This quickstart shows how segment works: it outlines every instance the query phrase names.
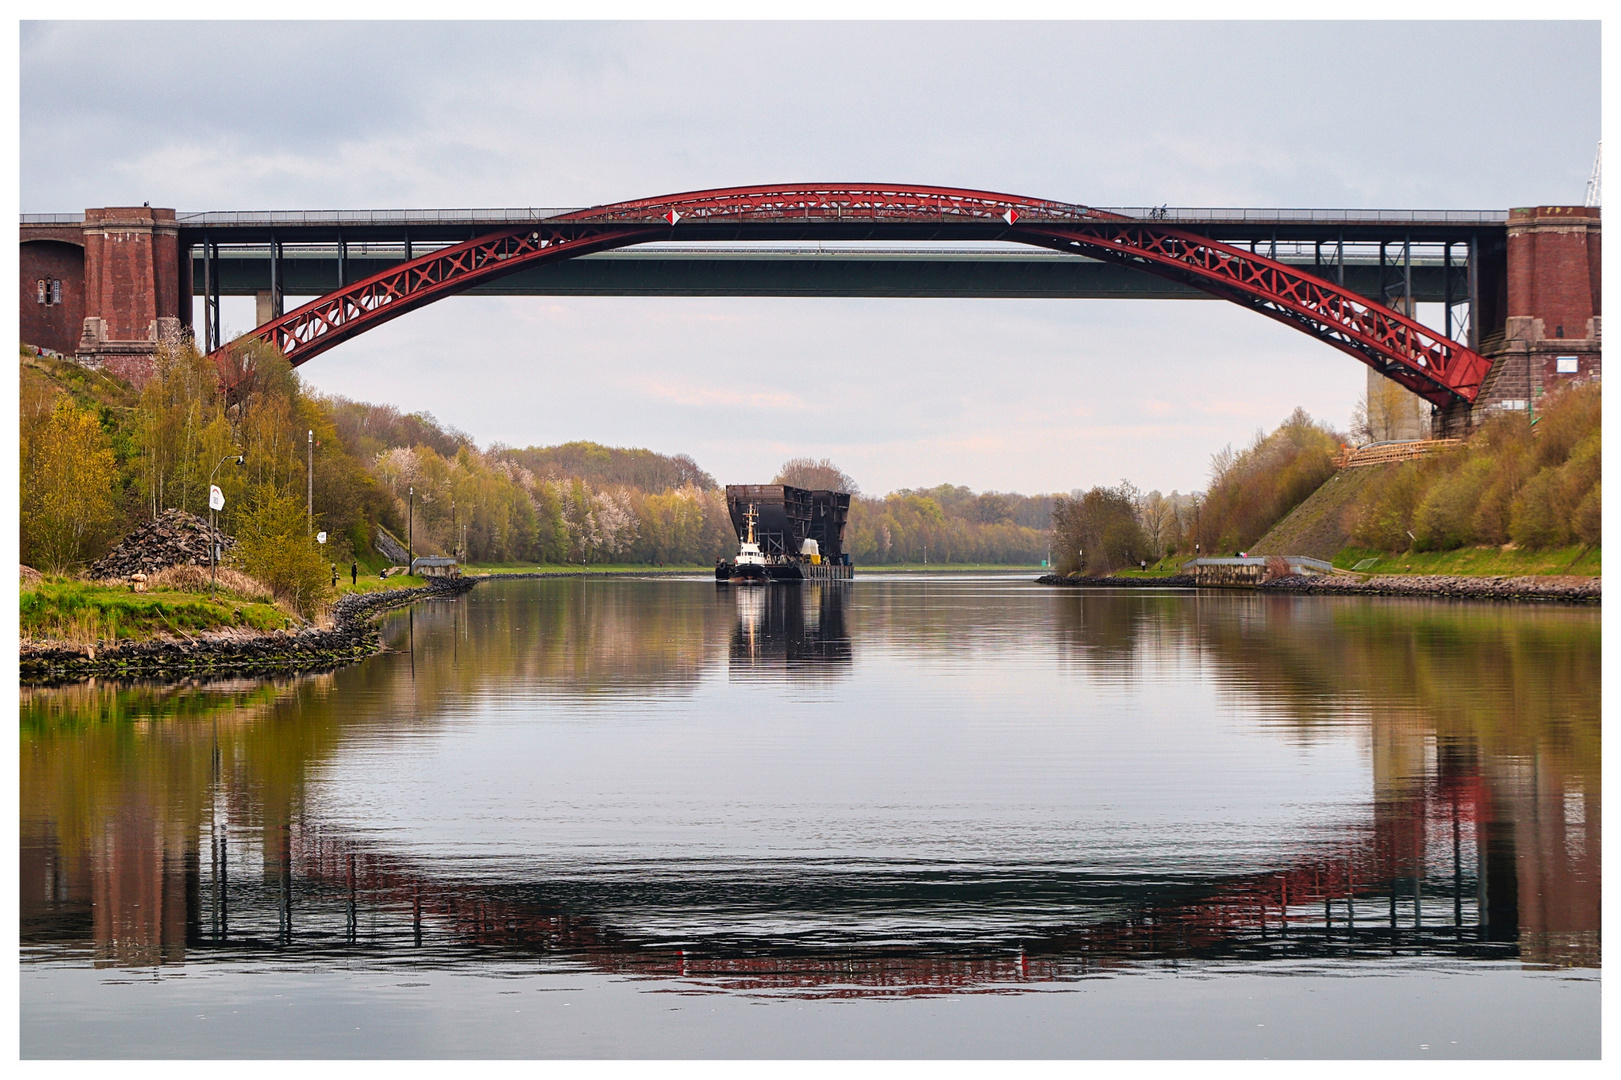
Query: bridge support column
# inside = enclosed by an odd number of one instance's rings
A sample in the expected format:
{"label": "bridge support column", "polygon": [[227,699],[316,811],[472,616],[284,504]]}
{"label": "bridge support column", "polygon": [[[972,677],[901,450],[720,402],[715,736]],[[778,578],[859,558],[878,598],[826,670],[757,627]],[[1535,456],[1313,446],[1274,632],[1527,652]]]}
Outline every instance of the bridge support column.
{"label": "bridge support column", "polygon": [[159,346],[179,341],[188,320],[182,318],[179,238],[174,210],[147,207],[87,209],[83,226],[85,270],[84,318],[77,349],[79,360],[138,383],[150,374]]}
{"label": "bridge support column", "polygon": [[[1416,440],[1426,438],[1430,433],[1432,409],[1428,401],[1370,367],[1367,371],[1364,405],[1370,435],[1373,442]],[[1404,263],[1396,264],[1398,272],[1395,284],[1386,284],[1382,302],[1404,315],[1415,317],[1416,308],[1411,295],[1411,245],[1404,245]],[[1381,249],[1381,264],[1385,256]]]}

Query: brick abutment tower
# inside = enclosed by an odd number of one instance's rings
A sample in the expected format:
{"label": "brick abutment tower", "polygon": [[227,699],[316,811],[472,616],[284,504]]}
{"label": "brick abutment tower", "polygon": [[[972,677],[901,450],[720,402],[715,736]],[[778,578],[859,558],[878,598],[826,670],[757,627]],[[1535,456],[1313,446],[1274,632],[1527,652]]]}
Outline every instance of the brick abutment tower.
{"label": "brick abutment tower", "polygon": [[1436,416],[1436,434],[1458,434],[1500,410],[1536,412],[1538,400],[1562,384],[1601,379],[1601,211],[1597,206],[1543,206],[1510,210],[1507,228],[1506,272],[1502,283],[1504,320],[1501,326],[1482,326],[1479,351],[1494,362],[1474,406],[1445,409]]}
{"label": "brick abutment tower", "polygon": [[146,207],[87,209],[83,227],[84,249],[84,317],[76,352],[80,359],[127,378],[139,379],[149,372],[153,357],[161,344],[177,342],[190,321],[189,267],[182,264],[175,210]]}

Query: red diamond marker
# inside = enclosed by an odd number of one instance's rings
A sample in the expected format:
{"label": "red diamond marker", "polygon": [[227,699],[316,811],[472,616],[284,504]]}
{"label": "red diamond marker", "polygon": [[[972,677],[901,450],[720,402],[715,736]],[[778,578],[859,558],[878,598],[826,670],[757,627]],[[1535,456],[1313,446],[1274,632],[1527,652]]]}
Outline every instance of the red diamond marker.
{"label": "red diamond marker", "polygon": [[684,216],[677,211],[673,209],[665,213],[664,217],[672,227]]}
{"label": "red diamond marker", "polygon": [[1007,222],[1011,226],[1020,216],[1015,209],[1009,208],[1002,216]]}

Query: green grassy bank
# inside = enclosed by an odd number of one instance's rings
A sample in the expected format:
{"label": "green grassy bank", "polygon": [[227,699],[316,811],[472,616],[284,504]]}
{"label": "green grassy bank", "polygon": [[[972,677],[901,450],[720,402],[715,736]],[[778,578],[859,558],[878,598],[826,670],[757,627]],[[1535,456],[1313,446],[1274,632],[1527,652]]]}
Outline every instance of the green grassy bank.
{"label": "green grassy bank", "polygon": [[188,634],[231,627],[265,631],[292,626],[292,618],[274,604],[240,598],[223,591],[212,601],[208,595],[160,589],[136,594],[127,588],[49,575],[33,583],[23,583],[19,596],[19,633],[24,638],[83,643],[144,640],[163,635]]}

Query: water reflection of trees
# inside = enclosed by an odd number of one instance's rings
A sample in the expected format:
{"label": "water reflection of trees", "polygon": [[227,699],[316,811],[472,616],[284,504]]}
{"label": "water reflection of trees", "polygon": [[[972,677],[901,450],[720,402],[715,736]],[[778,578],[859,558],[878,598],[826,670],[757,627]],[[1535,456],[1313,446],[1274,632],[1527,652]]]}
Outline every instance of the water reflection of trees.
{"label": "water reflection of trees", "polygon": [[[1138,677],[1145,663],[1195,665],[1231,704],[1290,737],[1308,740],[1350,728],[1367,735],[1376,808],[1357,857],[1330,851],[1309,866],[1278,868],[1279,880],[1189,882],[1176,897],[1148,896],[1108,928],[1065,931],[1063,950],[1124,949],[1145,930],[1180,920],[1200,956],[1265,940],[1268,906],[1344,871],[1347,883],[1323,903],[1365,905],[1388,894],[1392,922],[1421,930],[1421,901],[1479,929],[1469,941],[1513,942],[1527,959],[1583,965],[1597,964],[1600,842],[1599,626],[1596,612],[1572,608],[1159,593],[1032,594],[905,588],[719,590],[697,583],[639,583],[632,589],[565,581],[483,588],[477,603],[426,604],[387,625],[391,654],[337,673],[292,680],[155,687],[97,683],[21,693],[22,934],[25,945],[85,950],[105,962],[148,963],[178,959],[210,939],[209,911],[229,847],[234,903],[266,907],[333,882],[312,878],[304,783],[349,738],[440,723],[469,695],[521,686],[589,701],[684,690],[722,659],[755,675],[849,671],[853,637],[921,655],[978,648],[1012,634],[1050,638],[1061,663],[1088,677]],[[439,917],[502,907],[482,883],[466,882]],[[588,896],[527,908],[535,919],[595,918]],[[1231,925],[1206,919],[1199,895],[1252,914]],[[995,924],[1005,905],[961,901],[955,911]],[[820,902],[791,884],[778,916]],[[605,882],[596,901],[620,909],[619,886]],[[1325,913],[1321,941],[1333,949],[1334,920]],[[745,935],[722,950],[741,956],[750,947]],[[349,845],[363,867],[381,856]]]}
{"label": "water reflection of trees", "polygon": [[[414,683],[405,682],[421,707],[493,686],[526,686],[541,691],[583,696],[631,692],[667,692],[691,686],[716,656],[731,630],[732,614],[695,582],[665,581],[619,582],[583,579],[485,583],[461,601],[421,605],[393,616],[384,628],[386,645],[414,657]],[[399,663],[372,665],[384,678],[401,678]]]}

